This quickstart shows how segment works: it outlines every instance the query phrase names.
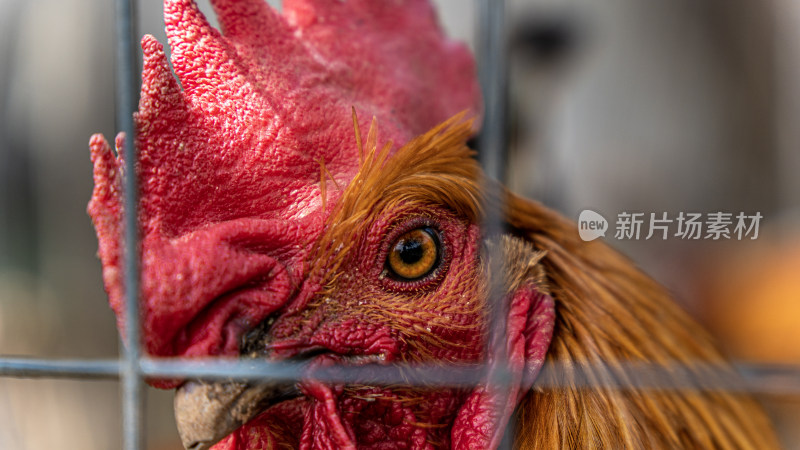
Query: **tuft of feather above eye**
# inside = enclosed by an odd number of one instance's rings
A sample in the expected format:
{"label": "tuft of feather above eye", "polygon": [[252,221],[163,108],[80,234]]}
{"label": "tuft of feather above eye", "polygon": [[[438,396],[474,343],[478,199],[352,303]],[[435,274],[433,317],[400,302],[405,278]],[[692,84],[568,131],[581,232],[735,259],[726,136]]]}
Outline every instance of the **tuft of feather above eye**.
{"label": "tuft of feather above eye", "polygon": [[466,111],[456,115],[424,134],[415,138],[392,154],[392,142],[386,143],[380,148],[377,141],[377,121],[373,121],[364,143],[356,122],[356,141],[362,155],[362,161],[358,172],[344,191],[327,222],[327,227],[311,256],[312,264],[325,265],[329,271],[339,266],[334,255],[345,253],[354,243],[354,237],[363,235],[365,226],[375,220],[382,211],[393,210],[408,204],[422,204],[443,206],[472,222],[477,222],[482,214],[481,172],[473,151],[465,144],[473,133],[473,121],[466,118]]}

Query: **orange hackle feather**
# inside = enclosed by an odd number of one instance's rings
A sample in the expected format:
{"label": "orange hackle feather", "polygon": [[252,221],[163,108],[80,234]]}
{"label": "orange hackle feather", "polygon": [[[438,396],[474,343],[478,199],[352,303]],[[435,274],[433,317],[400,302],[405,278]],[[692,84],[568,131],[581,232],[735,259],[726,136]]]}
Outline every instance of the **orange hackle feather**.
{"label": "orange hackle feather", "polygon": [[[538,384],[549,387],[533,389],[518,408],[516,444],[519,448],[725,448],[758,449],[779,448],[768,420],[755,400],[743,393],[714,389],[715,377],[721,379],[720,368],[735,377],[705,331],[674,303],[664,288],[637,269],[633,263],[603,243],[580,241],[576,226],[558,214],[534,202],[506,193],[506,219],[514,232],[548,253],[542,261],[556,304],[556,324],[547,362],[562,369],[543,373]],[[653,364],[668,373],[688,370],[704,388],[637,388],[624,369],[638,363]],[[718,371],[704,371],[709,365]]]}

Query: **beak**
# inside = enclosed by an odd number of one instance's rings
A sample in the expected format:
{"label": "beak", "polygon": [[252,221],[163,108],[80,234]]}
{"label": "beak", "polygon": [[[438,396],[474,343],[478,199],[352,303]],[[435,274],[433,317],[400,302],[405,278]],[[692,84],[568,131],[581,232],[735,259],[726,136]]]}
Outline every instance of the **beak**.
{"label": "beak", "polygon": [[176,392],[174,406],[178,430],[184,447],[189,450],[204,450],[208,449],[270,406],[280,402],[300,395],[299,390],[293,385],[273,383],[250,384],[229,382],[208,383],[191,381],[183,384]]}

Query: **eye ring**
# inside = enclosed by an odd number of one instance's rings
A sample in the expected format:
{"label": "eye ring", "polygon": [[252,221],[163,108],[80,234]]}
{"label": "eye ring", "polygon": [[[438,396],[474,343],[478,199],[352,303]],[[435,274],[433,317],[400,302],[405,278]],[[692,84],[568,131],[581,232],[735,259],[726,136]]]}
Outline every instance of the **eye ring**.
{"label": "eye ring", "polygon": [[411,282],[423,279],[436,271],[441,262],[442,256],[441,240],[437,231],[429,226],[421,226],[408,231],[396,238],[389,248],[386,260],[387,271],[398,281],[405,282]]}

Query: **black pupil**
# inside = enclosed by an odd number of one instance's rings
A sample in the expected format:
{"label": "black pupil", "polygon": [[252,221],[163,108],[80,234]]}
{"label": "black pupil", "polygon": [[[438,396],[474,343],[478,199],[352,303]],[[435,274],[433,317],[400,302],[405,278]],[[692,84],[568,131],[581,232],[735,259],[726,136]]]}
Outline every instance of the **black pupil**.
{"label": "black pupil", "polygon": [[409,239],[401,242],[398,249],[400,258],[405,264],[413,264],[422,259],[424,252],[422,243],[417,240]]}

